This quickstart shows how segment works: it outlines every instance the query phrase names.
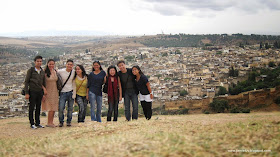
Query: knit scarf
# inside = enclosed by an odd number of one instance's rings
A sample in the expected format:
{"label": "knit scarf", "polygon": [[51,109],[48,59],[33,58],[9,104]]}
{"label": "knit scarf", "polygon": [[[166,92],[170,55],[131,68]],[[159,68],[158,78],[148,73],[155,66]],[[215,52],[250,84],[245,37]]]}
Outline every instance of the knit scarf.
{"label": "knit scarf", "polygon": [[118,100],[118,78],[115,76],[113,76],[114,80],[113,85],[112,87],[112,82],[111,80],[112,76],[109,76],[108,79],[108,102],[112,103],[115,101],[113,100]]}

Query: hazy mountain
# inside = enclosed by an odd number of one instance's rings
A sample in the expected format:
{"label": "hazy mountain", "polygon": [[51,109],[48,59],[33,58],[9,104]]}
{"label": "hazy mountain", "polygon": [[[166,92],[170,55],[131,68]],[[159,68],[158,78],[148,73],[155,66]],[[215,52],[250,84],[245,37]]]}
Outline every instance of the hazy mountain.
{"label": "hazy mountain", "polygon": [[13,37],[19,37],[36,36],[102,36],[109,35],[111,34],[107,32],[97,31],[88,31],[84,30],[76,31],[66,31],[52,30],[48,30],[46,31],[30,31],[18,32],[4,33],[0,33],[0,36]]}

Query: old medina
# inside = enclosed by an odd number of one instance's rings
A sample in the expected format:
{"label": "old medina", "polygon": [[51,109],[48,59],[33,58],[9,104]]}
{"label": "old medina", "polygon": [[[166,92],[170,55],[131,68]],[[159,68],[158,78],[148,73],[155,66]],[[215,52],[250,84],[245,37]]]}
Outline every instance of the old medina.
{"label": "old medina", "polygon": [[[259,44],[242,47],[238,46],[219,46],[214,49],[204,49],[201,47],[170,47],[166,48],[162,47],[146,47],[142,45],[137,47],[132,47],[126,46],[123,42],[113,48],[90,47],[86,50],[74,50],[73,53],[65,53],[59,56],[59,61],[56,62],[56,68],[63,68],[67,59],[73,59],[76,64],[83,64],[89,74],[91,70],[93,60],[100,60],[102,65],[105,69],[110,65],[115,65],[118,60],[125,60],[129,68],[138,64],[149,78],[154,94],[154,99],[153,108],[163,108],[166,110],[175,110],[183,107],[188,109],[190,113],[202,113],[206,110],[209,110],[209,104],[215,99],[228,99],[229,105],[236,106],[246,107],[256,111],[261,109],[255,106],[262,104],[261,111],[280,111],[279,105],[275,104],[273,100],[280,95],[279,87],[249,91],[241,93],[237,95],[227,95],[217,96],[220,85],[228,91],[232,85],[247,79],[250,71],[254,68],[267,67],[268,63],[272,61],[276,63],[280,63],[279,50],[263,49],[259,49]],[[28,103],[21,94],[21,89],[23,88],[23,84],[27,69],[31,66],[32,60],[22,63],[11,63],[0,66],[0,117],[3,118],[19,116],[26,116],[28,113]],[[229,71],[231,67],[239,70],[238,77],[229,76]],[[105,95],[103,102],[103,109],[107,109],[107,99]],[[120,107],[123,107],[121,102]]]}

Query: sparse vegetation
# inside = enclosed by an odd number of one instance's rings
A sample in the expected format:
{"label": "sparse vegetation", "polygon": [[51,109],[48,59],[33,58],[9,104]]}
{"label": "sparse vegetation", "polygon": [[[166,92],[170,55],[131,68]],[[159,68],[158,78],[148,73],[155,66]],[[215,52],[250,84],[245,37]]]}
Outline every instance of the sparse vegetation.
{"label": "sparse vegetation", "polygon": [[126,55],[125,60],[130,61],[131,61],[136,57],[134,56],[127,56]]}
{"label": "sparse vegetation", "polygon": [[[72,127],[52,128],[48,128],[33,130],[29,129],[28,118],[14,118],[1,120],[0,131],[1,129],[0,140],[0,156],[253,156],[277,156],[279,153],[280,141],[279,132],[279,112],[273,113],[257,113],[237,115],[227,114],[215,114],[207,115],[203,114],[195,115],[163,116],[154,116],[148,121],[144,118],[140,118],[136,121],[126,122],[123,117],[119,118],[118,122],[104,123],[89,122],[90,117],[86,117],[86,123],[81,124],[73,121]],[[230,152],[230,150],[270,150],[267,152]],[[42,117],[41,120],[44,125],[47,121],[47,117]],[[58,123],[57,117],[54,123]],[[101,119],[105,121],[105,117]]]}
{"label": "sparse vegetation", "polygon": [[[280,77],[279,79],[280,71],[280,66],[276,67],[278,68],[270,69],[271,68],[262,69],[258,70],[261,72],[257,72],[257,70],[255,69],[251,72],[250,73],[248,79],[244,81],[238,83],[237,85],[233,85],[233,86],[229,88],[229,93],[232,95],[236,95],[242,92],[250,91],[256,89],[273,88],[280,85]],[[257,76],[259,78],[258,81],[256,80]]]}

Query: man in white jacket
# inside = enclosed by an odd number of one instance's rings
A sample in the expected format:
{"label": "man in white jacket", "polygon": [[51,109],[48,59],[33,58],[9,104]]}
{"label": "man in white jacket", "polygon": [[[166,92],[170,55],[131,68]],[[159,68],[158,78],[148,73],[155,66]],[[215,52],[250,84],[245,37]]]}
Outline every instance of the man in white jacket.
{"label": "man in white jacket", "polygon": [[59,127],[63,127],[64,119],[64,111],[66,103],[66,101],[68,105],[67,108],[67,126],[71,126],[72,115],[73,109],[74,100],[76,95],[76,85],[73,79],[75,75],[75,72],[73,68],[74,64],[73,60],[67,60],[66,65],[66,67],[67,68],[58,70],[58,73],[61,77],[62,81],[62,85],[64,85],[61,91],[59,101],[59,123],[60,121]]}

